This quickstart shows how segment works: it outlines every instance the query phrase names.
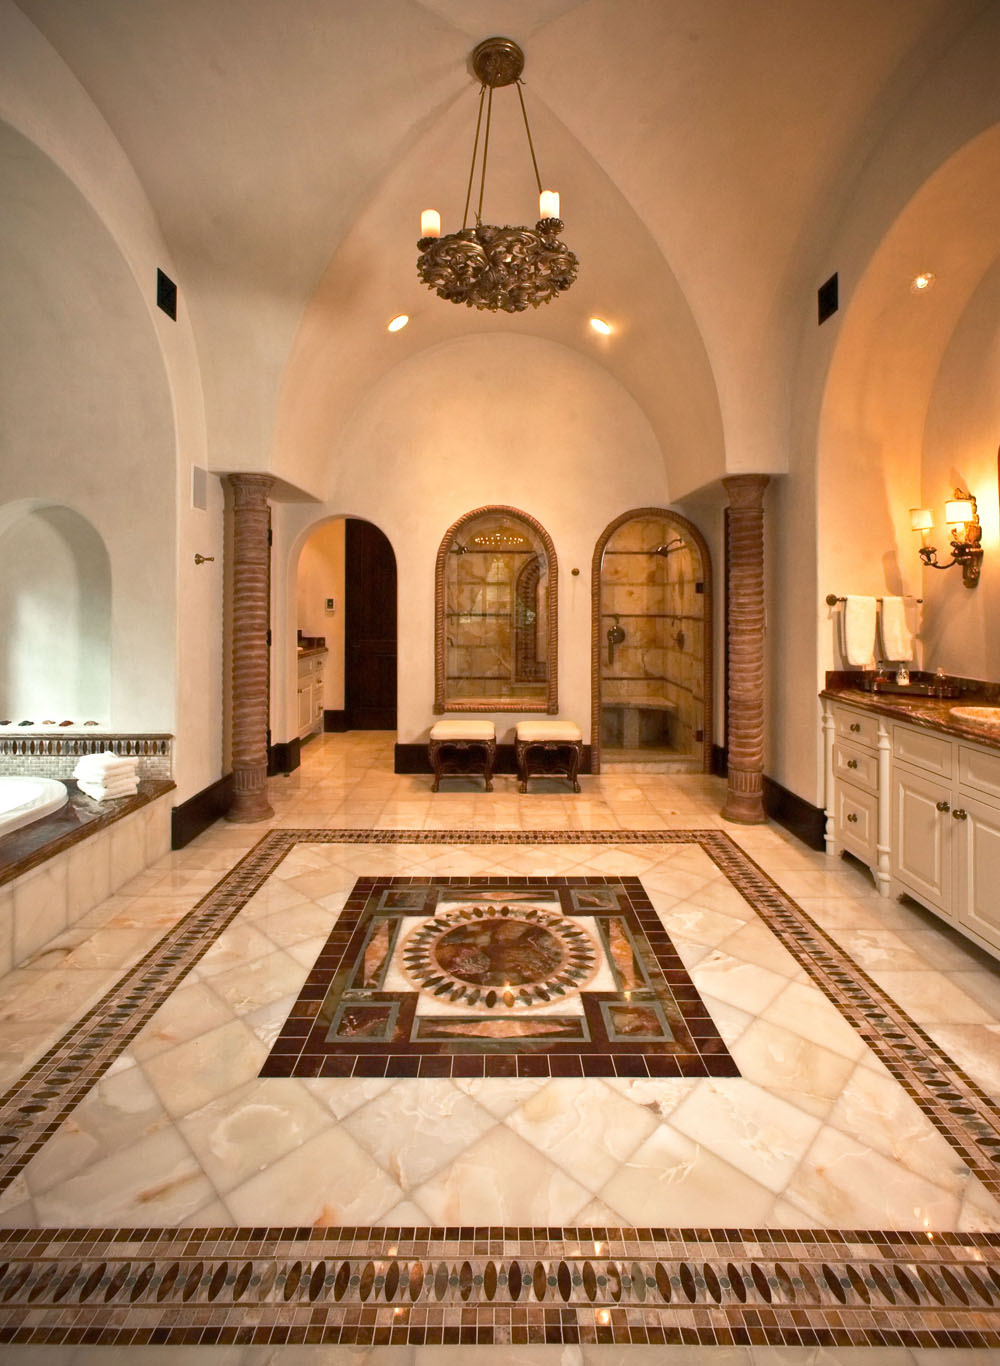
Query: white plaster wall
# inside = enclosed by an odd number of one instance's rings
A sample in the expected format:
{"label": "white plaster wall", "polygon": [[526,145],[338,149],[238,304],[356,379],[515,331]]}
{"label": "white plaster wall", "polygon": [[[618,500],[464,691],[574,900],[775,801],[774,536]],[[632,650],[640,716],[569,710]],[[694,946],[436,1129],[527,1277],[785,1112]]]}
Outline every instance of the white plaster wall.
{"label": "white plaster wall", "polygon": [[974,590],[963,586],[958,568],[942,572],[927,570],[924,574],[924,643],[926,665],[957,675],[995,681],[1000,679],[1000,499],[998,492],[998,447],[1000,443],[1000,263],[988,273],[966,309],[950,341],[932,391],[924,435],[920,505],[933,508],[937,519],[932,540],[942,561],[949,559],[943,504],[957,486],[976,495],[984,550],[980,582]]}
{"label": "white plaster wall", "polygon": [[[296,599],[295,569],[301,545],[314,523],[333,514],[364,517],[378,525],[390,539],[397,560],[399,593],[399,741],[422,742],[432,725],[434,560],[443,534],[460,515],[484,504],[501,503],[524,510],[543,524],[555,543],[559,575],[559,715],[576,720],[588,734],[590,713],[590,566],[594,545],[607,524],[623,511],[646,505],[668,505],[663,458],[647,420],[629,394],[597,364],[553,342],[496,334],[444,343],[404,362],[369,393],[330,455],[332,498],[320,509],[286,504],[276,509],[275,568],[282,567],[284,663],[272,689],[276,738],[294,733],[287,677],[292,666]],[[493,717],[500,740],[509,740],[519,715],[501,712]]]}
{"label": "white plaster wall", "polygon": [[[15,448],[20,462],[13,485],[76,508],[92,521],[111,551],[114,597],[129,601],[129,624],[116,635],[116,676],[120,683],[112,715],[114,724],[171,730],[176,736],[174,769],[179,802],[215,780],[222,772],[222,557],[223,497],[217,478],[209,479],[209,511],[193,509],[190,496],[191,465],[208,466],[201,380],[184,287],[141,183],[99,110],[57,54],[11,0],[0,0],[0,118],[38,150],[32,166],[38,188],[50,177],[43,167],[50,162],[79,193],[72,223],[93,220],[78,240],[67,217],[46,222],[28,257],[39,270],[49,270],[48,252],[62,227],[60,251],[72,268],[73,289],[87,288],[88,300],[75,320],[76,344],[85,357],[89,341],[105,356],[107,336],[119,326],[118,306],[128,315],[135,352],[121,334],[119,363],[103,376],[103,388],[85,390],[83,403],[72,408],[59,398],[60,384],[42,388],[44,411],[56,395],[51,424],[64,423],[60,463],[50,442],[31,439],[26,428],[11,448],[14,414],[6,414],[0,465],[0,501],[16,495],[6,482]],[[149,471],[135,477],[95,442],[84,459],[75,440],[95,403],[115,417],[112,446]],[[180,283],[176,322],[154,307],[157,266]],[[148,380],[158,368],[159,395],[143,412],[142,386],[133,381],[140,370]],[[5,258],[12,263],[9,232],[11,197],[4,195]],[[51,459],[52,490],[33,479]],[[194,552],[216,556],[215,564],[194,566]],[[104,298],[105,270],[115,277],[111,296]],[[94,495],[105,499],[104,515],[94,514]],[[54,378],[43,357],[38,379]],[[5,309],[4,333],[14,330]],[[15,355],[21,376],[27,358]],[[63,192],[60,203],[69,206],[73,197]]]}
{"label": "white plaster wall", "polygon": [[5,644],[0,656],[0,715],[9,720],[97,722],[109,724],[111,699],[111,605],[109,556],[99,535],[82,517],[66,508],[14,504],[5,518],[0,512],[0,638]]}
{"label": "white plaster wall", "polygon": [[[345,520],[339,517],[316,528],[302,548],[297,573],[297,628],[304,636],[325,637],[328,652],[324,669],[324,708],[335,710],[344,710],[344,662]],[[335,599],[334,615],[327,615],[324,602],[330,597]]]}

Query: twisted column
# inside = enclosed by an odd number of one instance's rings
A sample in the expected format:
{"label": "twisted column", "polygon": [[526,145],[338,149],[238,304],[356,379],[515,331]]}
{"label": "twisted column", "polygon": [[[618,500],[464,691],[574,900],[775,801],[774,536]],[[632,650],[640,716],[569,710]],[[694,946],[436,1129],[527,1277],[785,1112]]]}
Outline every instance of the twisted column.
{"label": "twisted column", "polygon": [[730,498],[728,532],[729,587],[728,618],[728,792],[721,816],[735,822],[753,824],[766,821],[763,803],[764,716],[764,584],[763,495],[769,480],[767,475],[750,474],[730,477],[722,480]]}
{"label": "twisted column", "polygon": [[269,604],[268,494],[275,481],[271,476],[238,473],[226,476],[233,494],[234,521],[233,550],[232,671],[232,755],[235,796],[226,818],[240,823],[269,819],[274,813],[267,799],[267,759],[269,654],[267,639]]}

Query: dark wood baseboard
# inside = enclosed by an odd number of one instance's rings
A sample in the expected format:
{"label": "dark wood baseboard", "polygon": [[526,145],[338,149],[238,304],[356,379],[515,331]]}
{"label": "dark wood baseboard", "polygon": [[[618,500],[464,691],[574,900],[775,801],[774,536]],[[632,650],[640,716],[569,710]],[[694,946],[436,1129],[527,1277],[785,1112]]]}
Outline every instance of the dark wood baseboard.
{"label": "dark wood baseboard", "polygon": [[812,804],[765,775],[763,779],[763,791],[764,807],[767,815],[811,848],[820,851],[825,849],[826,816],[824,810]]}
{"label": "dark wood baseboard", "polygon": [[[430,760],[427,743],[397,743],[395,747],[394,772],[402,774],[431,774],[433,770]],[[493,770],[494,774],[506,774],[513,775],[517,773],[516,752],[514,744],[498,744],[496,748],[496,758]],[[579,769],[579,773],[589,773],[591,760],[590,746],[586,744],[583,748],[583,758]]]}
{"label": "dark wood baseboard", "polygon": [[171,847],[176,850],[184,847],[216,821],[225,815],[231,806],[233,795],[233,775],[229,773],[171,810]]}
{"label": "dark wood baseboard", "polygon": [[270,745],[268,752],[268,777],[290,773],[299,767],[301,760],[301,740],[298,736],[290,740]]}
{"label": "dark wood baseboard", "polygon": [[325,709],[323,715],[323,732],[328,733],[343,733],[349,729],[346,710]]}

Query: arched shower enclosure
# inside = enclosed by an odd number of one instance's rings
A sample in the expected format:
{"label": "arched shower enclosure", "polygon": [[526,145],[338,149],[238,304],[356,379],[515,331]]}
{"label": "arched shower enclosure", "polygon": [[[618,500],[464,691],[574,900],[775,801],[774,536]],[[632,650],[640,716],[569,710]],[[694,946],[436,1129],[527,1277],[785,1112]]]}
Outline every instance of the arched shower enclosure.
{"label": "arched shower enclosure", "polygon": [[710,557],[704,537],[688,519],[666,509],[642,508],[623,514],[606,528],[595,547],[592,570],[592,717],[591,764],[593,773],[613,767],[683,772],[709,771],[711,758],[712,678],[712,590]]}

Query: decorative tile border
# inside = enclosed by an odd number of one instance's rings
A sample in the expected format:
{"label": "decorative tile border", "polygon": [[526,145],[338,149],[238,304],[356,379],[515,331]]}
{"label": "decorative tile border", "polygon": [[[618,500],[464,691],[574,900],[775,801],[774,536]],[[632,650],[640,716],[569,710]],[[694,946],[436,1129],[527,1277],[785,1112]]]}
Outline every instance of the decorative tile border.
{"label": "decorative tile border", "polygon": [[[634,1343],[710,1345],[878,1346],[1000,1348],[1000,1234],[762,1229],[410,1228],[334,1229],[26,1229],[0,1233],[0,1342],[69,1344],[252,1343]],[[450,845],[545,844],[700,844],[988,1188],[1000,1195],[1000,1109],[724,832],[273,830],[69,1032],[0,1099],[0,1188],[10,1183],[293,847],[298,843]]]}
{"label": "decorative tile border", "polygon": [[485,1227],[316,1230],[272,1227],[230,1229],[14,1230],[0,1240],[0,1341],[19,1344],[186,1345],[259,1344],[431,1344],[612,1343],[703,1346],[1000,1347],[1000,1235],[935,1235],[934,1241],[899,1232],[732,1229],[534,1228]]}
{"label": "decorative tile border", "polygon": [[[739,1070],[637,877],[600,876],[373,877],[357,881],[262,1068],[260,1076],[657,1077],[739,1076]],[[549,951],[562,961],[536,995],[522,985],[526,999],[518,1004],[516,987],[501,995],[446,975],[432,951],[440,937],[493,935],[510,924],[535,937],[532,953]],[[433,1008],[434,996],[457,1002],[449,1014]],[[569,934],[572,942],[562,945],[555,936]],[[561,1015],[554,1012],[560,1000],[568,1004]]]}
{"label": "decorative tile border", "polygon": [[153,779],[170,779],[172,775],[172,736],[165,733],[130,734],[95,731],[89,734],[40,732],[26,729],[22,732],[0,731],[0,774],[40,776],[62,778],[71,776],[79,758],[85,755],[110,751],[120,757],[136,758],[139,777]]}

